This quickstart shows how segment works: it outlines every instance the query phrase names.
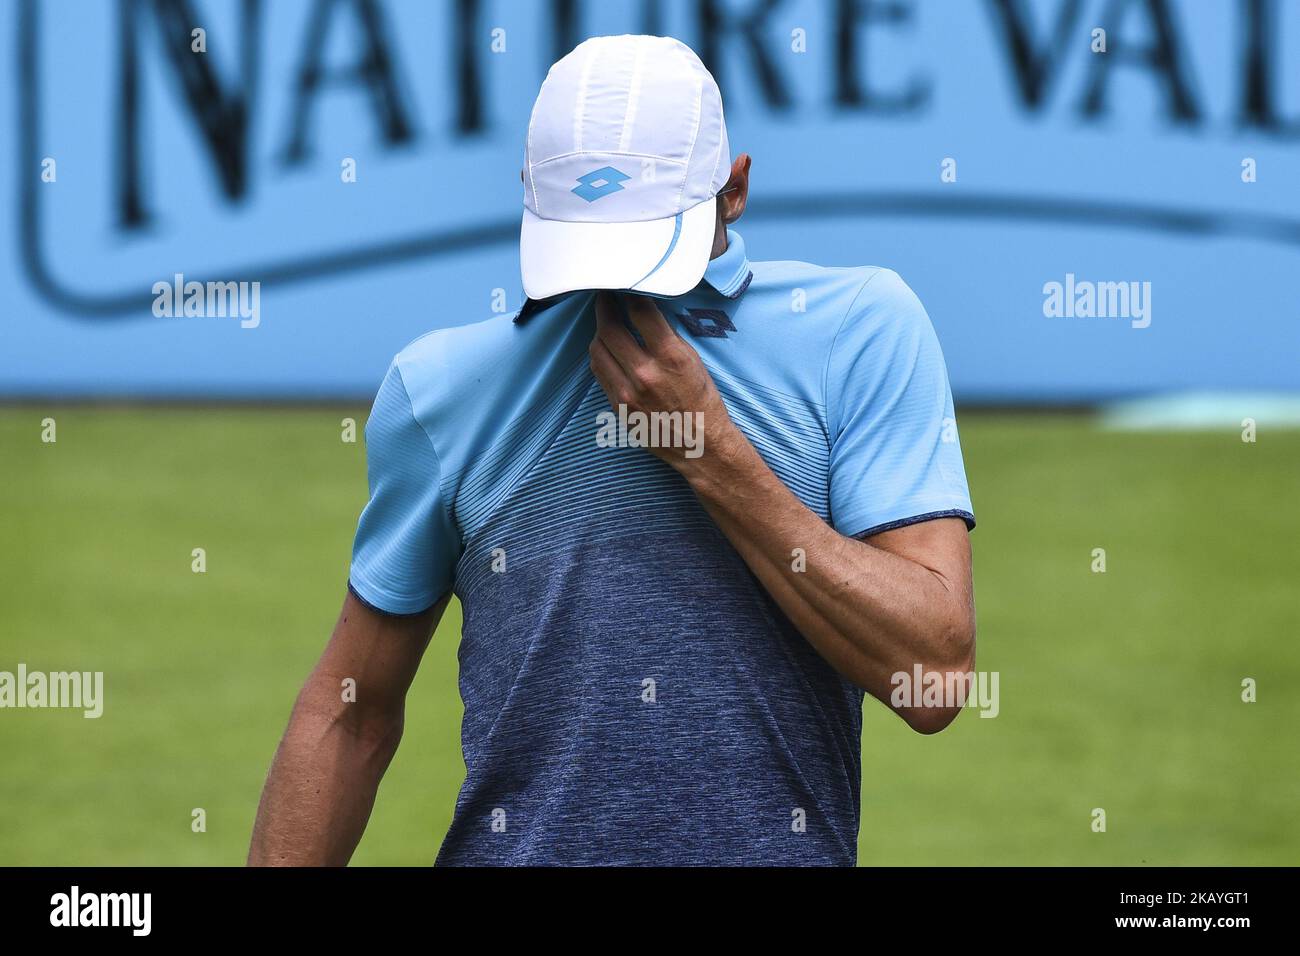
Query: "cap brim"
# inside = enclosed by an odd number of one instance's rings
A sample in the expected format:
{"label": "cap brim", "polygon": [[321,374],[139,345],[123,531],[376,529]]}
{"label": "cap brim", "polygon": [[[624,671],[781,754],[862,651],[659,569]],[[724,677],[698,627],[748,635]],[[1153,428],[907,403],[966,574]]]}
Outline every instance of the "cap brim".
{"label": "cap brim", "polygon": [[524,292],[531,299],[542,299],[568,292],[593,289],[629,290],[664,296],[682,295],[694,288],[702,279],[710,257],[716,224],[716,198],[710,198],[671,218],[627,223],[570,222],[541,219],[525,207],[521,230],[521,267]]}

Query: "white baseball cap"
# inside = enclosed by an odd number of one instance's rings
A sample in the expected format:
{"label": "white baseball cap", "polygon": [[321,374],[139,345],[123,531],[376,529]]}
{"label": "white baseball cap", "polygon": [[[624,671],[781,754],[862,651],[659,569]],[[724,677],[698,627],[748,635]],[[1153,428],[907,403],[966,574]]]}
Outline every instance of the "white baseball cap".
{"label": "white baseball cap", "polygon": [[716,196],[730,176],[730,157],[720,92],[712,76],[689,46],[669,37],[621,35],[588,39],[551,67],[534,104],[527,137],[521,264],[524,292],[533,300],[585,289],[620,289],[670,296],[685,294],[701,281],[710,258],[716,222]]}

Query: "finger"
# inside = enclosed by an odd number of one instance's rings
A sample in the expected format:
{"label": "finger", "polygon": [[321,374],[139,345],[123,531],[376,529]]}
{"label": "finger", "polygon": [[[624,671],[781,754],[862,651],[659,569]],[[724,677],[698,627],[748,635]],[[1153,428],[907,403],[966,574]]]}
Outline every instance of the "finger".
{"label": "finger", "polygon": [[623,296],[623,301],[627,309],[628,317],[646,344],[646,350],[656,354],[677,338],[675,331],[665,318],[656,303],[649,297],[630,293]]}
{"label": "finger", "polygon": [[649,360],[647,354],[624,324],[621,317],[621,310],[612,293],[602,292],[597,294],[597,339],[605,345],[612,356],[628,375],[632,375]]}
{"label": "finger", "polygon": [[631,384],[622,367],[602,340],[598,337],[593,339],[589,351],[591,368],[596,379],[601,386],[612,406],[616,406],[620,403],[626,404],[626,398],[632,394]]}

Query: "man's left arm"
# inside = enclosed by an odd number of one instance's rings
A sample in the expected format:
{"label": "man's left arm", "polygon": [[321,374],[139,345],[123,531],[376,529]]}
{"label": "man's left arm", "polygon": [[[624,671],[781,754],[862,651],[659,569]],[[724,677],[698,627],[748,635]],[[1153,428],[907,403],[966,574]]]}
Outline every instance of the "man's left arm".
{"label": "man's left arm", "polygon": [[[618,307],[611,294],[597,299],[598,333],[591,346],[592,369],[612,403],[643,411],[702,411],[705,454],[689,459],[681,448],[650,448],[686,478],[701,502],[771,596],[807,640],[840,674],[889,705],[893,675],[921,664],[923,671],[966,672],[974,665],[975,628],[970,548],[965,523],[959,518],[940,518],[878,533],[863,541],[842,535],[803,504],[772,471],[730,417],[698,353],[671,328],[650,299],[624,296],[628,316],[646,345],[641,346],[618,318]],[[928,734],[942,729],[955,717],[960,707],[932,708],[896,708],[912,728]],[[793,550],[802,548],[807,557],[805,570],[793,571]]]}

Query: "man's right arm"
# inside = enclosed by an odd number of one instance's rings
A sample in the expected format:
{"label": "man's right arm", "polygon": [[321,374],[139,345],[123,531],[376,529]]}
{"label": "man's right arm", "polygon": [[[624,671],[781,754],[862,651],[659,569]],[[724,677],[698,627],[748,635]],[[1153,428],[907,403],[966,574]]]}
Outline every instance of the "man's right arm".
{"label": "man's right arm", "polygon": [[297,698],[286,731],[276,753],[260,801],[248,858],[248,865],[346,865],[359,841],[372,809],[378,786],[397,748],[402,733],[405,697],[425,650],[450,597],[445,596],[423,613],[399,616],[375,611],[349,592],[328,644]]}

